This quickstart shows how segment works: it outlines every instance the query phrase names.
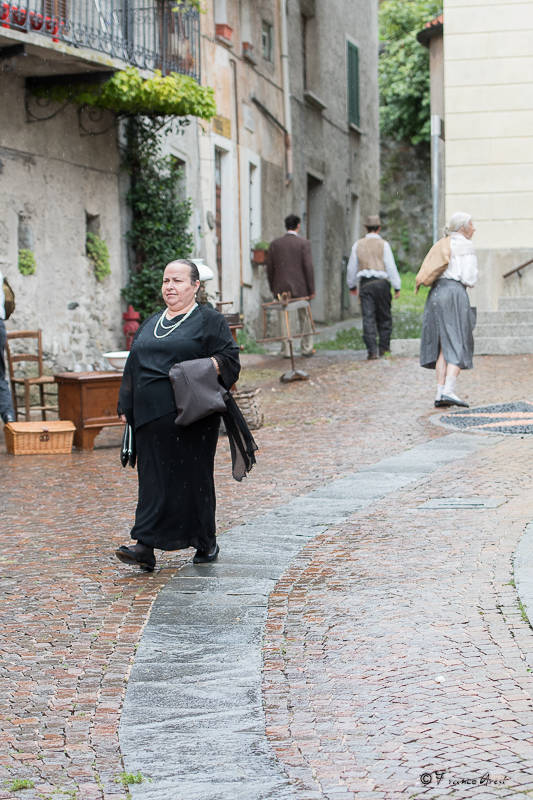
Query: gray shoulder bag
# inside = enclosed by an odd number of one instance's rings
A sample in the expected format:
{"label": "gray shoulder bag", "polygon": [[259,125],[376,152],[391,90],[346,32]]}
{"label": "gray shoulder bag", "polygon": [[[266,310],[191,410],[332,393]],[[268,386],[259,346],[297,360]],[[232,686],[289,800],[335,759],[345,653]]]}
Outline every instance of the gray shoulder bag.
{"label": "gray shoulder bag", "polygon": [[226,391],[219,383],[216,369],[210,357],[175,363],[169,371],[169,377],[172,387],[178,413],[175,419],[176,425],[187,426],[214,413],[223,413],[227,410],[223,395]]}

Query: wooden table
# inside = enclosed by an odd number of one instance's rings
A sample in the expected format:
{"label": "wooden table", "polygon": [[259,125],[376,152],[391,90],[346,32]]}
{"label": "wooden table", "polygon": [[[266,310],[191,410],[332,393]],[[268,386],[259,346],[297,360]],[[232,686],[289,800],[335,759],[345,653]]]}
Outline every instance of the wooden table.
{"label": "wooden table", "polygon": [[70,420],[75,424],[74,445],[80,449],[93,450],[94,440],[103,427],[124,425],[117,415],[118,394],[122,378],[122,372],[82,372],[80,373],[61,373],[54,376],[58,389],[59,418],[63,420]]}

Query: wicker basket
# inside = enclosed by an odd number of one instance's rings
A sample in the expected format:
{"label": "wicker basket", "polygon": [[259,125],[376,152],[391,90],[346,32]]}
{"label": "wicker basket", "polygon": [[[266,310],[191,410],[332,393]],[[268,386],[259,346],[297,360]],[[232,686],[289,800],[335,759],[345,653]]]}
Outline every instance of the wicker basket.
{"label": "wicker basket", "polygon": [[243,390],[238,389],[232,394],[243,415],[250,429],[252,430],[261,428],[264,420],[264,416],[261,405],[261,388],[255,388],[257,389]]}
{"label": "wicker basket", "polygon": [[62,454],[71,453],[75,426],[71,421],[55,420],[53,421],[40,421],[12,422],[5,425],[4,430],[7,452],[16,455],[51,454]]}

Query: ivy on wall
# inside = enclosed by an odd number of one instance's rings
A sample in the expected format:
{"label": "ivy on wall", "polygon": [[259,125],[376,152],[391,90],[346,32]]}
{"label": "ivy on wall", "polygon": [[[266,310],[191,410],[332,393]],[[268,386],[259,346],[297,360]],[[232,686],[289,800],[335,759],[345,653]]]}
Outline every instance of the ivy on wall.
{"label": "ivy on wall", "polygon": [[[127,235],[133,253],[129,281],[121,294],[144,318],[161,306],[162,271],[169,261],[191,255],[193,246],[193,238],[189,230],[191,201],[179,199],[180,173],[171,156],[162,155],[162,137],[171,127],[188,124],[187,117],[193,116],[208,120],[217,113],[212,87],[200,86],[193,78],[176,73],[164,76],[157,70],[150,78],[143,78],[135,67],[128,67],[100,84],[83,85],[76,83],[34,88],[34,94],[61,102],[108,109],[127,119],[127,140],[123,159],[131,179],[127,200],[132,212],[131,228]],[[87,235],[87,254],[93,261],[98,281],[109,274],[109,254],[105,255],[102,249],[103,242],[98,243]],[[187,6],[198,7],[196,0],[177,0],[177,8]]]}
{"label": "ivy on wall", "polygon": [[167,116],[195,116],[205,119],[211,119],[216,113],[213,88],[199,85],[192,77],[172,72],[165,76],[157,69],[151,78],[143,78],[136,67],[130,67],[125,70],[117,71],[111,78],[100,84],[81,85],[76,83],[36,88],[32,91],[38,96],[45,96],[59,102],[72,102],[81,106],[104,108],[123,116],[142,115],[158,117]]}
{"label": "ivy on wall", "polygon": [[162,306],[161,294],[162,274],[167,263],[181,257],[188,257],[192,252],[194,241],[189,229],[192,201],[179,198],[178,191],[181,175],[172,156],[162,155],[162,137],[165,130],[149,120],[136,118],[129,121],[124,162],[130,174],[131,182],[127,200],[132,212],[132,221],[128,237],[134,254],[129,283],[122,292],[127,304],[131,303],[144,319]]}
{"label": "ivy on wall", "polygon": [[106,242],[94,233],[87,231],[86,238],[86,253],[93,266],[95,277],[98,282],[102,282],[107,276],[111,274],[109,250]]}
{"label": "ivy on wall", "polygon": [[26,275],[31,275],[35,273],[36,269],[36,261],[35,256],[32,250],[22,248],[18,252],[18,268],[21,274]]}
{"label": "ivy on wall", "polygon": [[175,11],[180,11],[186,8],[194,8],[202,13],[206,13],[201,3],[201,0],[175,0],[176,6],[172,9]]}

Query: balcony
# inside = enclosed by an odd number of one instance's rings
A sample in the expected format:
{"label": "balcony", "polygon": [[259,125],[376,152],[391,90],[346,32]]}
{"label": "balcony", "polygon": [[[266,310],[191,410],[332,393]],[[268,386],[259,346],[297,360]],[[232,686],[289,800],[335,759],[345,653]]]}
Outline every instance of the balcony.
{"label": "balcony", "polygon": [[9,57],[9,50],[27,45],[27,55],[39,56],[43,45],[47,50],[45,59],[49,60],[53,52],[76,58],[77,52],[87,62],[87,51],[102,54],[114,60],[107,66],[119,68],[127,64],[148,70],[160,69],[164,74],[175,72],[200,80],[200,24],[198,11],[194,9],[174,11],[175,0],[36,0],[32,3],[0,1],[0,51],[4,51],[3,58]]}

